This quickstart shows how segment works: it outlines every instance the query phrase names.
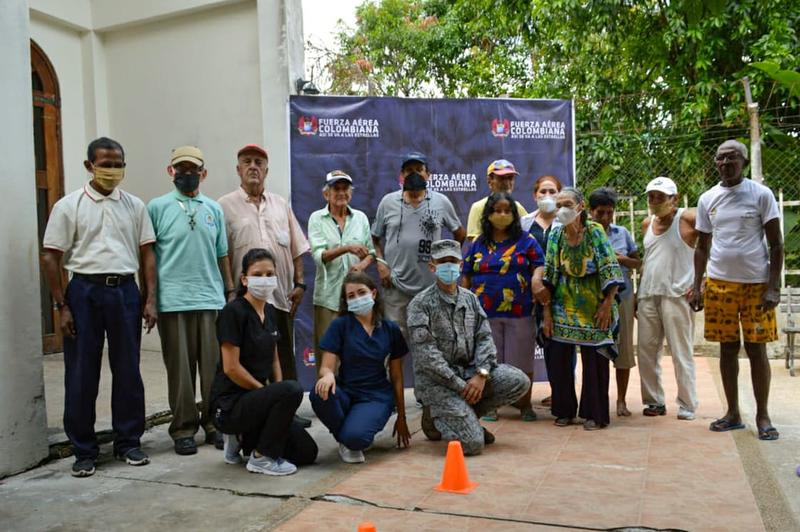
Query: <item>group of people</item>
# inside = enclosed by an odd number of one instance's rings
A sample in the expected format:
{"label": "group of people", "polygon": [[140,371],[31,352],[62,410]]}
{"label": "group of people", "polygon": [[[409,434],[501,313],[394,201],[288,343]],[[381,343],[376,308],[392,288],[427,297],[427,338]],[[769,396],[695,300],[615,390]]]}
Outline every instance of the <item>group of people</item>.
{"label": "group of people", "polygon": [[[676,183],[662,176],[651,181],[646,190],[651,215],[643,222],[643,257],[627,229],[613,223],[618,196],[605,186],[587,196],[547,174],[535,182],[533,196],[538,209],[529,214],[512,196],[517,171],[509,160],[496,160],[486,169],[490,195],[472,205],[465,231],[448,197],[428,188],[428,161],[422,153],[408,153],[400,163],[400,189],[381,198],[374,220],[350,206],[354,178],[339,169],[325,175],[322,192],[326,205],[310,215],[307,240],[286,199],[265,190],[269,156],[262,146],[247,144],[236,155],[240,187],[214,202],[199,191],[207,173],[201,149],[189,145],[172,150],[166,171],[175,189],[146,204],[118,188],[125,174],[124,149],[105,136],[90,143],[85,164],[92,180],[57,202],[49,218],[43,244],[46,275],[64,335],[65,387],[64,428],[74,447],[73,476],[92,476],[99,450],[94,431],[95,407],[104,338],[108,340],[115,456],[134,466],[150,462],[139,442],[144,429],[144,391],[139,369],[141,330],[158,326],[173,417],[169,429],[176,454],[197,453],[196,434],[202,426],[206,442],[224,450],[224,460],[261,474],[286,475],[316,460],[318,447],[306,430],[312,421],[295,415],[303,397],[294,360],[293,319],[305,291],[302,255],[310,252],[315,264],[313,337],[318,379],[309,397],[313,410],[338,443],[341,460],[357,464],[394,412],[396,444],[407,447],[411,438],[404,403],[403,360],[412,354],[415,396],[422,409],[422,431],[429,440],[459,440],[466,454],[477,454],[496,438],[479,421],[497,419],[500,406],[514,405],[524,422],[538,418],[530,402],[535,344],[542,347],[552,394],[547,400],[557,426],[568,426],[580,416],[587,431],[609,425],[609,362],[616,367],[617,416],[630,416],[625,399],[631,369],[639,362],[645,416],[667,414],[659,362],[665,337],[670,348],[678,384],[678,419],[693,420],[697,406],[693,352],[693,312],[705,306],[707,340],[721,342],[721,368],[729,411],[709,427],[716,432],[742,428],[736,385],[741,325],[758,407],[756,422],[761,439],[778,439],[767,410],[770,374],[764,343],[776,340],[775,312],[782,261],[782,245],[776,204],[770,189],[742,177],[748,150],[736,140],[722,143],[715,158],[722,182],[701,196],[697,210],[679,208]],[[576,349],[580,346],[582,367],[581,401],[575,391]],[[630,271],[639,270],[638,292],[634,293]],[[634,316],[638,323],[638,352],[634,353]],[[69,285],[62,285],[62,267],[70,273]],[[195,403],[198,374],[202,401]],[[378,281],[366,273],[375,264]]]}

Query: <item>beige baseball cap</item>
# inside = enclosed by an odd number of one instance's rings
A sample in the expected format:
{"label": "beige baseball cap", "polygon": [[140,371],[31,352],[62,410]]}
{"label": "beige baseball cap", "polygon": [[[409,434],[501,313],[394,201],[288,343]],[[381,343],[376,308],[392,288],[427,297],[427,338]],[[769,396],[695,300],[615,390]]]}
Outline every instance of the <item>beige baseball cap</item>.
{"label": "beige baseball cap", "polygon": [[186,145],[176,148],[172,151],[170,164],[173,165],[186,161],[195,164],[199,167],[204,166],[204,159],[202,151],[198,147]]}

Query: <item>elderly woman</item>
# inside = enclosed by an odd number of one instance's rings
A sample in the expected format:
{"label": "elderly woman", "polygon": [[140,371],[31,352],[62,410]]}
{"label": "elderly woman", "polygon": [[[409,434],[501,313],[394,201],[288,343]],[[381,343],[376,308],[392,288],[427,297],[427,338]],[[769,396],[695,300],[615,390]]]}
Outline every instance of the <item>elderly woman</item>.
{"label": "elderly woman", "polygon": [[[497,353],[498,362],[509,364],[525,372],[529,379],[533,378],[533,351],[535,335],[535,326],[532,315],[533,307],[532,283],[535,270],[541,270],[544,262],[543,252],[536,240],[520,227],[520,216],[511,195],[507,192],[496,192],[490,195],[483,210],[481,220],[481,233],[472,244],[465,255],[461,280],[462,286],[469,288],[475,293],[488,317]],[[534,421],[537,417],[531,406],[530,389],[515,406],[520,409],[522,421]],[[488,421],[497,421],[497,411],[491,411],[482,418]]]}
{"label": "elderly woman", "polygon": [[363,212],[349,207],[352,196],[352,177],[340,170],[335,170],[327,174],[323,194],[328,206],[311,213],[308,224],[308,235],[316,271],[313,297],[314,311],[313,339],[315,351],[315,358],[318,369],[321,362],[320,340],[331,323],[338,316],[340,304],[340,295],[344,276],[350,272],[363,272],[372,262],[375,257],[368,218]]}
{"label": "elderly woman", "polygon": [[[618,289],[624,286],[622,271],[603,227],[599,224],[589,221],[582,195],[575,188],[567,187],[556,196],[557,218],[562,225],[552,229],[548,239],[543,280],[551,296],[544,306],[543,334],[549,339],[552,398],[552,411],[556,418],[555,425],[568,426],[578,413],[584,420],[584,430],[596,430],[610,424],[608,391],[609,379],[609,361],[617,357],[614,335],[618,314],[615,298]],[[572,357],[574,346],[580,346],[582,365],[582,387],[579,411],[575,390]]]}
{"label": "elderly woman", "polygon": [[602,187],[593,191],[589,196],[589,207],[592,220],[602,225],[619,262],[625,281],[625,289],[621,291],[619,301],[619,327],[617,336],[618,356],[614,361],[617,386],[617,399],[616,412],[617,416],[631,416],[626,404],[626,396],[631,368],[636,366],[633,343],[634,303],[631,269],[638,269],[641,265],[638,249],[629,231],[625,228],[612,223],[618,198],[614,189]]}

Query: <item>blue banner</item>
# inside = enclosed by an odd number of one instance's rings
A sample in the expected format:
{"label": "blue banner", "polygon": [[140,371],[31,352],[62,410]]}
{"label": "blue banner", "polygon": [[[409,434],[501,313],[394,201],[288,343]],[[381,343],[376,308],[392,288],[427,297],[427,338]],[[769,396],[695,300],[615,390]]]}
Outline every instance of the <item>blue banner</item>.
{"label": "blue banner", "polygon": [[[572,101],[568,100],[473,99],[417,99],[369,97],[292,96],[290,100],[291,205],[305,232],[310,214],[326,205],[321,192],[327,173],[335,169],[345,170],[354,180],[354,190],[351,206],[365,212],[372,222],[381,197],[399,188],[399,173],[403,155],[411,150],[426,154],[431,175],[428,186],[449,196],[465,228],[469,206],[489,194],[485,170],[494,159],[508,159],[519,171],[513,195],[529,212],[534,209],[533,184],[541,175],[555,175],[566,185],[574,183],[574,142]],[[295,345],[300,381],[309,390],[315,380],[312,339],[314,264],[309,255],[304,258],[307,292],[295,320]],[[538,350],[535,356],[536,381],[547,380],[542,355]]]}

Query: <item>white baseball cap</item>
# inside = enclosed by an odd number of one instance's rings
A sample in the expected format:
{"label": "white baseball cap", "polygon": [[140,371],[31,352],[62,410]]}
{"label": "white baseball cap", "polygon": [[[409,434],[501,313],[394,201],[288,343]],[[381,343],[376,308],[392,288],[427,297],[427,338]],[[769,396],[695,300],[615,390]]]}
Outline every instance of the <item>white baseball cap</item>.
{"label": "white baseball cap", "polygon": [[326,185],[331,186],[337,182],[341,181],[345,181],[352,184],[352,178],[348,174],[343,171],[339,170],[335,170],[330,172],[326,175]]}
{"label": "white baseball cap", "polygon": [[661,192],[670,196],[678,194],[677,186],[672,179],[665,177],[657,177],[649,182],[646,188],[646,192],[655,191]]}

